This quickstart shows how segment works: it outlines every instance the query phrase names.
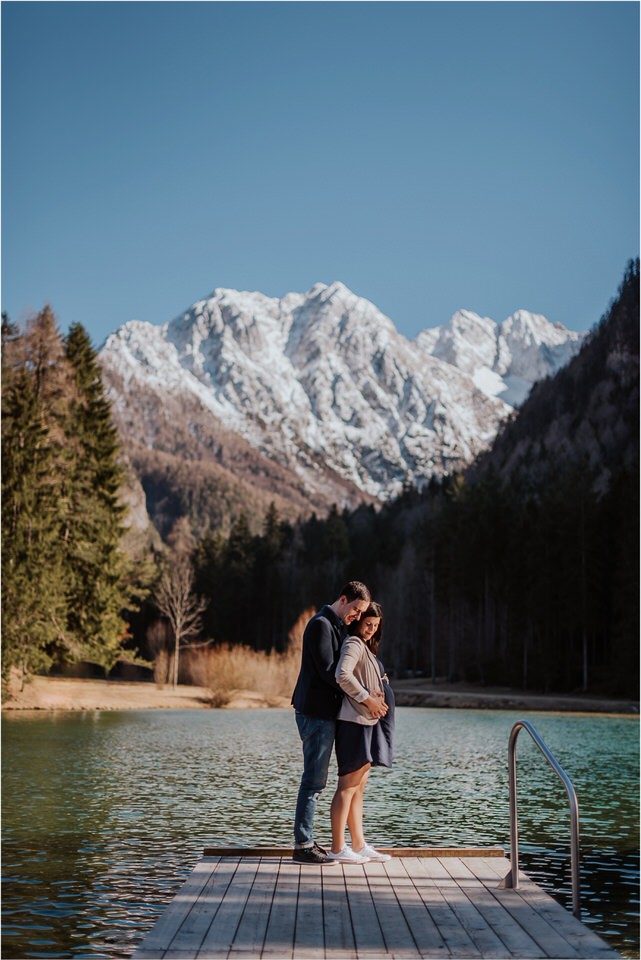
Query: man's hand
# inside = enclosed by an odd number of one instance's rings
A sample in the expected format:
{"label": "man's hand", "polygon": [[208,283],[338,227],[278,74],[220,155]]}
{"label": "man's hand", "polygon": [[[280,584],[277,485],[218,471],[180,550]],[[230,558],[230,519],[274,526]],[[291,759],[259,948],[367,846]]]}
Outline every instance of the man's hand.
{"label": "man's hand", "polygon": [[377,719],[385,716],[388,711],[388,707],[384,699],[384,695],[382,691],[372,691],[367,699],[363,701],[372,715]]}

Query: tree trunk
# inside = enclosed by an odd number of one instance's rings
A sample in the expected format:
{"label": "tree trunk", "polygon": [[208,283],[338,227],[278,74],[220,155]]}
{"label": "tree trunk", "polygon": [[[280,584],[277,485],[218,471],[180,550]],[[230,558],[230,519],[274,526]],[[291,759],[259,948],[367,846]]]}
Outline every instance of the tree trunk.
{"label": "tree trunk", "polygon": [[522,688],[527,691],[528,685],[528,659],[531,627],[529,623],[524,632],[523,645],[522,679]]}
{"label": "tree trunk", "polygon": [[588,652],[587,619],[587,598],[586,543],[585,516],[585,505],[582,500],[581,507],[581,609],[582,633],[582,691],[587,692],[589,683]]}
{"label": "tree trunk", "polygon": [[432,684],[436,684],[436,621],[435,598],[435,572],[434,549],[432,549],[429,582],[430,624],[430,671]]}
{"label": "tree trunk", "polygon": [[178,683],[179,655],[179,637],[180,636],[176,635],[175,642],[174,662],[173,677],[173,685],[174,691],[177,687]]}

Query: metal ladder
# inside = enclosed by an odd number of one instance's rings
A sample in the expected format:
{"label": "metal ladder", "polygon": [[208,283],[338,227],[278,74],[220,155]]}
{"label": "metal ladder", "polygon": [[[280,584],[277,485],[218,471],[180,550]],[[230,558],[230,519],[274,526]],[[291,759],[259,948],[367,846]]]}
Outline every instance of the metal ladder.
{"label": "metal ladder", "polygon": [[572,783],[536,730],[528,721],[520,720],[512,728],[509,741],[509,791],[510,813],[510,853],[511,869],[499,886],[514,889],[519,889],[517,800],[516,743],[520,730],[525,729],[529,734],[563,784],[569,799],[571,819],[571,865],[572,887],[572,912],[575,917],[581,919],[579,863],[579,815],[577,797]]}

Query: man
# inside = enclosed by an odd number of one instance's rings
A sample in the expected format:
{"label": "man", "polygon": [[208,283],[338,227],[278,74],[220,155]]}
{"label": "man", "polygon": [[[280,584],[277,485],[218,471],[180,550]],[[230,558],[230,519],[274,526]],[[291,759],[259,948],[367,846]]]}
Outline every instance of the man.
{"label": "man", "polygon": [[[326,785],[330,758],[336,733],[336,716],[341,706],[342,692],[335,679],[335,672],[348,625],[359,618],[372,599],[368,588],[360,581],[351,581],[343,587],[337,600],[330,605],[326,605],[308,622],[303,635],[301,668],[292,699],[296,712],[296,720],[303,747],[304,767],[299,790],[295,816],[295,847],[292,859],[297,862],[323,865],[337,862],[327,856],[327,852],[313,841],[313,823],[318,796]],[[387,708],[382,704],[379,708],[382,712]]]}

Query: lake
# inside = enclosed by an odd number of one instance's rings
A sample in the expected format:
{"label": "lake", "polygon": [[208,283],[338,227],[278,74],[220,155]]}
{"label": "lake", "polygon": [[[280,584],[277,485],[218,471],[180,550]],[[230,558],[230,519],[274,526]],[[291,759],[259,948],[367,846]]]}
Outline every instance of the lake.
{"label": "lake", "polygon": [[[289,844],[302,755],[291,710],[239,711],[214,710],[4,714],[2,727],[3,857],[3,956],[10,958],[124,958],[130,955],[202,854],[205,844]],[[373,770],[364,802],[367,840],[380,845],[484,845],[509,847],[507,748],[510,729],[518,718],[531,721],[573,781],[580,803],[583,919],[626,957],[639,956],[638,901],[639,877],[639,719],[608,716],[401,708],[397,712],[397,756],[393,770]],[[571,906],[569,803],[562,786],[524,730],[518,740],[519,830],[522,868],[567,906]],[[329,839],[329,807],[336,771],[333,763],[328,788],[319,801],[316,833],[320,843]]]}

